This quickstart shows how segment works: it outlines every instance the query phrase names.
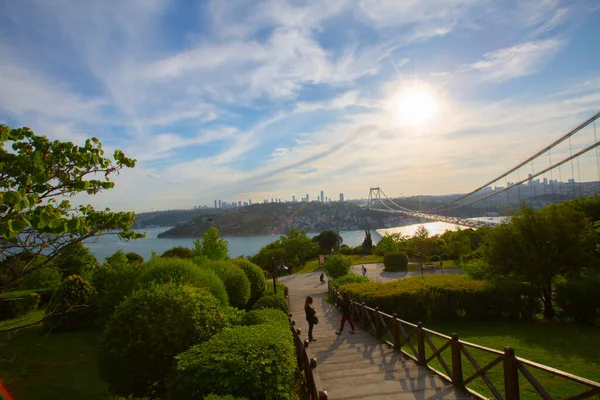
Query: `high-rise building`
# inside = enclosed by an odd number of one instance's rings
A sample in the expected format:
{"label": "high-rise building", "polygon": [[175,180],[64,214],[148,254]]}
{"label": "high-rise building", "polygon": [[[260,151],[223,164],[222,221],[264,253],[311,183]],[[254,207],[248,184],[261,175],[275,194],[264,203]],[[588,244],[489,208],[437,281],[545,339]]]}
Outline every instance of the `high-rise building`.
{"label": "high-rise building", "polygon": [[344,194],[342,193],[340,193],[339,197],[339,201],[342,202],[344,202]]}
{"label": "high-rise building", "polygon": [[217,200],[214,200],[214,207],[216,210],[217,206]]}
{"label": "high-rise building", "polygon": [[305,198],[308,203],[310,201],[309,194],[307,193]]}
{"label": "high-rise building", "polygon": [[251,205],[252,205],[252,201],[253,200],[249,199],[248,204]]}
{"label": "high-rise building", "polygon": [[292,202],[295,203],[296,203],[296,196],[294,195],[292,195]]}
{"label": "high-rise building", "polygon": [[222,201],[220,200],[218,200],[218,208],[222,208]]}
{"label": "high-rise building", "polygon": [[322,191],[321,190],[320,195],[321,202],[324,202],[324,191]]}

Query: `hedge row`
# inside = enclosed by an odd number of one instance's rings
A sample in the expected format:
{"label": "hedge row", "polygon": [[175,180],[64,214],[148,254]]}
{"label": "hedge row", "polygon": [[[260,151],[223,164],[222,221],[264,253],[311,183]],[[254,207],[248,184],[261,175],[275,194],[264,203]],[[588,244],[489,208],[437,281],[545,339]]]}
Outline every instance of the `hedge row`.
{"label": "hedge row", "polygon": [[408,266],[408,262],[409,262],[407,254],[402,252],[390,252],[385,254],[383,260],[384,266],[384,270],[391,272],[406,271]]}
{"label": "hedge row", "polygon": [[566,282],[561,282],[556,285],[556,304],[561,310],[561,317],[568,320],[592,325],[600,321],[600,276],[588,277],[584,279],[578,279]]}
{"label": "hedge row", "polygon": [[23,291],[19,291],[7,292],[0,294],[0,321],[15,318],[37,309],[40,301],[40,297],[36,290],[27,290]]}
{"label": "hedge row", "polygon": [[335,288],[340,289],[345,285],[353,283],[367,283],[371,280],[365,276],[360,275],[352,273],[347,274],[347,275],[331,280],[330,284],[334,286]]}
{"label": "hedge row", "polygon": [[397,314],[400,319],[411,321],[442,320],[460,318],[472,320],[511,319],[531,320],[540,311],[540,304],[534,289],[528,285],[507,283],[497,284],[485,281],[470,280],[460,275],[441,275],[434,276],[410,278],[387,283],[358,283],[345,285],[344,290],[348,292],[354,301],[362,302],[371,307],[377,307],[384,312]]}

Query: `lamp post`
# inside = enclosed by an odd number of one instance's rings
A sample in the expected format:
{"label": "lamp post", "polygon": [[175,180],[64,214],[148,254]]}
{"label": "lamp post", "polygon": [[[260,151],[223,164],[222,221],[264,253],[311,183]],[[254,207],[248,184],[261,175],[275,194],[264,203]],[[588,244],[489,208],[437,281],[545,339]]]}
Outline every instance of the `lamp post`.
{"label": "lamp post", "polygon": [[272,259],[272,269],[273,279],[274,293],[275,295],[277,290],[276,287],[276,275],[277,271],[284,272],[289,271],[288,267],[285,267],[282,259],[278,261],[277,262],[273,256]]}

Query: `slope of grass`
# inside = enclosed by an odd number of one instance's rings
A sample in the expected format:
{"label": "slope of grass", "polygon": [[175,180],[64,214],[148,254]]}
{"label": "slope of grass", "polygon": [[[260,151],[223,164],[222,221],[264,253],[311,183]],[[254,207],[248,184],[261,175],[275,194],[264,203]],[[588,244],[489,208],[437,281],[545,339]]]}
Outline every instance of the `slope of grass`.
{"label": "slope of grass", "polygon": [[[351,260],[352,265],[359,265],[373,263],[379,263],[383,262],[383,256],[371,255],[364,256],[354,255],[350,255],[345,257]],[[294,273],[306,273],[313,272],[320,269],[320,266],[317,259],[313,259],[306,262],[304,266],[299,270]]]}
{"label": "slope of grass", "polygon": [[[93,330],[74,332],[48,334],[40,325],[9,334],[0,333],[0,376],[15,399],[28,400],[73,399],[104,400],[111,398],[98,372],[95,344],[98,332]],[[31,322],[42,317],[44,311],[35,311],[26,322],[21,316],[19,325]],[[2,329],[14,327],[18,321],[3,321]]]}

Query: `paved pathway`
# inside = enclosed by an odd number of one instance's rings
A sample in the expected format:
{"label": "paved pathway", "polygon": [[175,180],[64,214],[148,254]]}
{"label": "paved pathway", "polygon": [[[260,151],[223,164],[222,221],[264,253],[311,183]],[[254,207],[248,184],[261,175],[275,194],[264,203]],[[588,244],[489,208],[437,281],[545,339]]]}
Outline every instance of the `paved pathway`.
{"label": "paved pathway", "polygon": [[[387,282],[412,276],[417,276],[421,275],[421,270],[413,270],[405,272],[387,272],[383,270],[384,266],[382,263],[371,263],[363,265],[367,268],[367,275],[373,282]],[[462,273],[461,268],[451,268],[441,269],[437,262],[435,270],[429,267],[424,269],[424,275],[441,274],[457,274]],[[362,275],[361,265],[355,265],[351,268],[354,273]]]}
{"label": "paved pathway", "polygon": [[311,343],[309,347],[317,361],[317,371],[328,394],[328,400],[349,399],[389,400],[394,399],[468,399],[464,394],[455,391],[453,387],[426,369],[418,366],[410,359],[394,352],[389,346],[380,342],[374,337],[357,326],[356,335],[349,334],[350,328],[347,322],[342,337],[335,334],[342,316],[333,306],[326,302],[327,285],[319,282],[319,272],[289,276],[279,279],[289,287],[291,310],[297,327],[301,329],[301,337],[307,338],[308,325],[305,319],[304,302],[307,295],[313,296],[315,309],[320,323],[314,327],[313,336],[318,340]]}

